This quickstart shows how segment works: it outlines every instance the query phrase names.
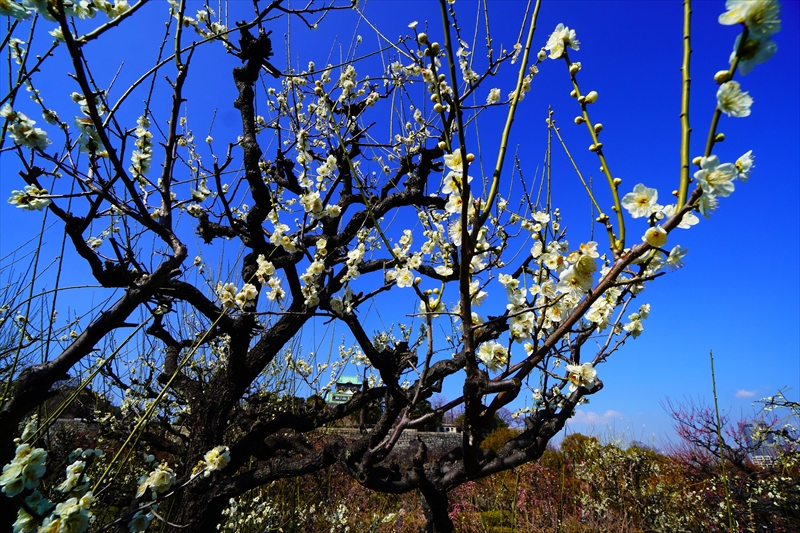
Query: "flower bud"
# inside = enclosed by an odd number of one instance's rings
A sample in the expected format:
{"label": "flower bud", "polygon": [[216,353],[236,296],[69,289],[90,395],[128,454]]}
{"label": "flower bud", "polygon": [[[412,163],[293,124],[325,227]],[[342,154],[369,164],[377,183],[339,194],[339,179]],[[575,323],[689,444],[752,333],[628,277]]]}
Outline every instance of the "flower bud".
{"label": "flower bud", "polygon": [[720,133],[717,133],[714,139],[715,143],[719,143],[724,141],[725,140],[725,136],[724,133]]}
{"label": "flower bud", "polygon": [[446,144],[444,141],[440,141],[437,145],[439,149],[444,150],[446,149]]}
{"label": "flower bud", "polygon": [[574,120],[575,124],[579,125],[584,123],[585,121],[583,117],[581,116],[576,116]]}
{"label": "flower bud", "polygon": [[417,285],[418,285],[422,282],[421,277],[416,277],[414,280],[414,284]]}
{"label": "flower bud", "polygon": [[719,70],[714,76],[714,81],[719,84],[722,84],[728,81],[730,81],[731,77],[730,71],[726,70]]}
{"label": "flower bud", "polygon": [[438,295],[440,293],[440,289],[438,287],[433,289],[433,293]]}
{"label": "flower bud", "polygon": [[604,223],[608,221],[609,219],[608,215],[604,214],[599,215],[596,220],[599,223]]}
{"label": "flower bud", "polygon": [[592,143],[589,147],[589,151],[594,152],[596,152],[598,149],[597,145],[593,144]]}
{"label": "flower bud", "polygon": [[434,112],[438,113],[442,113],[444,109],[442,105],[440,103],[436,103],[434,106]]}
{"label": "flower bud", "polygon": [[322,96],[324,92],[322,88],[322,87],[317,86],[314,90],[315,95],[320,96]]}
{"label": "flower bud", "polygon": [[698,156],[692,159],[692,164],[698,166],[698,167],[700,166],[702,161],[702,157],[700,156]]}
{"label": "flower bud", "polygon": [[445,74],[439,74],[438,77],[438,81],[440,82],[444,82],[446,78]]}
{"label": "flower bud", "polygon": [[677,197],[679,194],[678,190],[673,190],[672,193],[673,196]]}
{"label": "flower bud", "polygon": [[581,104],[589,103],[591,102],[587,102],[586,96],[582,95],[578,97],[578,101],[580,105]]}
{"label": "flower bud", "polygon": [[577,64],[574,63],[569,66],[569,71],[572,76],[574,76],[579,72],[580,68]]}
{"label": "flower bud", "polygon": [[434,42],[430,45],[430,49],[433,54],[438,54],[440,50],[440,45],[438,42]]}
{"label": "flower bud", "polygon": [[546,58],[546,50],[543,48],[538,52],[537,57],[538,61],[544,61]]}
{"label": "flower bud", "polygon": [[475,159],[475,155],[472,153],[468,153],[466,156],[466,160],[468,163],[472,163]]}
{"label": "flower bud", "polygon": [[428,37],[426,33],[421,33],[417,36],[417,40],[419,44],[426,44],[428,41]]}
{"label": "flower bud", "polygon": [[594,129],[593,127],[595,133],[598,134],[602,131],[603,127],[604,126],[600,123],[598,123],[594,125]]}
{"label": "flower bud", "polygon": [[667,241],[667,235],[666,231],[661,228],[661,226],[656,226],[648,229],[643,237],[643,241],[654,247],[659,248],[665,245]]}
{"label": "flower bud", "polygon": [[614,182],[615,187],[619,187],[619,186],[622,182],[621,178],[617,178],[619,177],[613,179],[613,184]]}
{"label": "flower bud", "polygon": [[438,103],[440,98],[438,93],[432,93],[430,97],[431,101],[435,103]]}
{"label": "flower bud", "polygon": [[570,93],[570,96],[574,98],[577,97],[577,93],[576,90],[573,89]]}
{"label": "flower bud", "polygon": [[590,104],[596,102],[596,101],[598,97],[598,93],[595,91],[591,91],[585,96],[586,103]]}

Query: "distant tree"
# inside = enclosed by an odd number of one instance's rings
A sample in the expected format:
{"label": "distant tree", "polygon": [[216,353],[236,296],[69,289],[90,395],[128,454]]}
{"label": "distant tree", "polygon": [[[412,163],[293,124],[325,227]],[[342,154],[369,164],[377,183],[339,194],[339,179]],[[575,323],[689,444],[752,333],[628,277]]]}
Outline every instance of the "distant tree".
{"label": "distant tree", "polygon": [[[723,413],[720,418],[720,433],[723,438],[718,437],[716,415],[713,407],[690,401],[679,403],[667,402],[666,407],[674,421],[675,428],[682,442],[673,448],[672,455],[685,466],[694,494],[703,494],[704,498],[721,508],[726,505],[724,487],[726,483],[734,519],[737,523],[778,531],[782,529],[794,530],[800,527],[800,413],[799,403],[788,401],[780,390],[776,395],[759,400],[762,410],[750,419],[732,420],[729,414]],[[726,461],[725,477],[722,476],[721,461]]]}
{"label": "distant tree", "polygon": [[[721,86],[702,156],[689,157],[690,3],[685,1],[680,163],[675,172],[676,203],[642,183],[622,190],[603,145],[594,109],[598,96],[581,79],[576,32],[559,24],[547,39],[535,33],[539,0],[509,38],[515,46],[501,50],[488,25],[474,30],[487,44],[484,57],[470,49],[452,2],[441,0],[442,26],[391,42],[376,28],[380,60],[359,55],[360,37],[331,64],[297,64],[295,43],[305,39],[327,55],[330,47],[312,31],[348,20],[335,4],[295,8],[276,0],[191,9],[184,0],[129,5],[126,0],[0,0],[8,32],[0,45],[10,69],[3,78],[1,156],[10,205],[45,217],[15,229],[33,237],[31,254],[5,257],[9,274],[2,294],[0,451],[4,472],[0,519],[22,531],[85,531],[93,513],[97,528],[142,531],[153,521],[188,532],[216,531],[226,509],[254,489],[338,466],[366,489],[392,494],[418,492],[429,531],[452,531],[447,492],[467,482],[538,460],[581,402],[604,387],[595,368],[642,331],[650,307],[633,299],[667,267],[679,267],[686,250],[666,247],[668,234],[697,223],[751,173],[752,153],[723,164],[714,153],[720,116],[747,116],[752,100],[732,77],[769,57],[778,15],[775,1],[751,2],[722,16],[724,24],[744,24],[732,62],[715,76]],[[589,141],[614,208],[600,207],[598,186],[586,188],[604,244],[595,241],[591,229],[566,241],[566,223],[551,196],[549,172],[515,182],[506,157],[517,109],[547,57],[562,65]],[[47,463],[43,441],[53,422],[46,400],[67,395],[58,385],[69,373],[115,402],[95,415],[112,443],[103,455],[92,448],[73,452],[69,465]],[[463,409],[462,443],[435,460],[421,441],[410,465],[386,464],[404,429],[436,426],[452,409]],[[500,413],[529,391],[524,429],[492,447],[482,447],[486,434],[508,423]],[[343,404],[324,403],[325,395],[353,364],[364,370],[362,388]],[[367,411],[375,416],[357,438],[348,440],[329,428]],[[494,144],[468,129],[494,112],[503,125]],[[429,402],[448,383],[456,383],[461,396],[433,409]],[[515,69],[517,82],[504,90],[487,86],[500,69]],[[156,11],[167,23],[162,39],[141,33]],[[291,26],[284,40],[270,34],[281,22]],[[281,72],[273,64],[284,52],[291,67]],[[125,69],[109,62],[115,52],[126,59]],[[53,261],[41,249],[58,242]],[[249,19],[228,24],[227,11]],[[551,115],[547,134],[560,135]]]}

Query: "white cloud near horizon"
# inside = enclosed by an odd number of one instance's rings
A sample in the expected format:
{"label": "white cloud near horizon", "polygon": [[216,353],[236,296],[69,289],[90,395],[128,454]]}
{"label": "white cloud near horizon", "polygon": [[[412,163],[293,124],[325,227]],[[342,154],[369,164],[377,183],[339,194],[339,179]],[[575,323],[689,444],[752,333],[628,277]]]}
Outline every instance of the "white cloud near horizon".
{"label": "white cloud near horizon", "polygon": [[734,396],[737,398],[751,398],[755,396],[756,396],[757,392],[758,391],[754,390],[738,389]]}
{"label": "white cloud near horizon", "polygon": [[567,420],[567,424],[585,424],[593,426],[605,425],[615,419],[619,419],[623,418],[623,414],[617,411],[612,410],[608,410],[601,414],[591,411],[584,411],[579,409],[575,411],[574,416]]}

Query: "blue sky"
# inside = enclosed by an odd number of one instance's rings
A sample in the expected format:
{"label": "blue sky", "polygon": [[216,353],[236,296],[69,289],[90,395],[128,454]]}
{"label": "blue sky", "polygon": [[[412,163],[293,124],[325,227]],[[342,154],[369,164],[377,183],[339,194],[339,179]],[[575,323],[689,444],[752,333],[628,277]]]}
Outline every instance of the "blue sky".
{"label": "blue sky", "polygon": [[[712,398],[708,350],[714,350],[719,404],[735,416],[752,414],[751,402],[784,387],[793,388],[786,396],[797,400],[800,389],[800,290],[799,286],[800,124],[800,2],[783,1],[783,29],[773,38],[778,44],[777,56],[737,79],[755,100],[750,118],[723,118],[719,128],[728,138],[714,150],[723,161],[732,161],[750,149],[756,155],[753,177],[722,202],[714,216],[688,231],[676,230],[668,242],[689,248],[685,267],[651,283],[638,301],[653,305],[644,333],[597,369],[606,386],[576,417],[571,430],[605,434],[609,426],[631,438],[659,443],[671,433],[669,420],[661,405],[666,398]],[[579,78],[583,90],[595,90],[601,95],[592,109],[592,119],[604,123],[603,146],[613,174],[623,179],[622,194],[638,183],[657,188],[663,204],[677,186],[679,163],[682,12],[681,1],[590,1],[543,1],[533,48],[537,52],[558,22],[575,29],[582,48],[569,56],[583,65]],[[519,152],[525,175],[531,177],[545,154],[547,106],[552,106],[563,135],[584,174],[601,179],[585,128],[571,123],[579,108],[568,94],[571,89],[564,62],[547,60],[519,108],[510,150]],[[717,24],[724,1],[694,1],[691,111],[692,155],[701,155],[715,103],[714,72],[725,68],[739,28]],[[235,95],[229,71],[237,63],[218,46],[208,48],[195,60],[206,62],[190,78],[189,108],[197,138],[205,136],[216,108],[214,138],[236,136],[237,112],[230,105]],[[101,66],[94,74],[108,82],[117,75],[114,92],[118,95],[151,64],[163,25],[164,3],[154,2],[144,8],[137,26],[123,26],[114,38],[125,38],[119,46],[88,45],[87,56]],[[374,50],[378,44],[367,24],[350,11],[329,16],[315,33],[304,31],[296,20],[292,22],[291,59],[303,69],[310,59],[320,66],[346,52],[357,34],[363,37],[358,54]],[[390,39],[409,34],[408,24],[416,19],[420,31],[428,23],[430,39],[443,42],[437,1],[373,1],[360,4],[368,20]],[[557,146],[553,151],[554,205],[560,207],[572,241],[587,241],[589,204],[566,157]],[[490,1],[490,22],[496,49],[514,45],[525,5],[523,1]],[[2,227],[1,257],[28,239],[39,223],[37,215],[21,212],[3,202],[0,211]],[[70,107],[69,93],[77,88],[66,75],[64,49],[57,51],[47,75],[38,79],[44,98],[58,110]],[[502,113],[481,120],[481,156],[487,170],[493,165]],[[14,158],[2,153],[0,161],[4,194],[21,187]],[[475,3],[458,1],[456,5],[464,35],[471,36],[476,16]],[[491,87],[500,87],[505,95],[512,89],[512,68],[487,82],[477,96],[483,100]],[[230,2],[231,21],[251,17],[251,1]],[[283,69],[287,65],[280,52],[285,26],[275,26],[272,40],[279,51],[273,63]],[[644,223],[628,222],[630,244],[646,230]],[[87,279],[75,270],[73,283]],[[484,54],[480,37],[475,56]],[[458,390],[443,391],[451,399]]]}

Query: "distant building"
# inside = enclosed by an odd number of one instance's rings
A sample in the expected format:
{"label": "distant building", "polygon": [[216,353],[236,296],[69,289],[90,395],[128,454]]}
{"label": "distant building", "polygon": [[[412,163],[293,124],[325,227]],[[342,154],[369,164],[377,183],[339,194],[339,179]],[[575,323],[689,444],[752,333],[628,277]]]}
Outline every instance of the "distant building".
{"label": "distant building", "polygon": [[342,376],[337,382],[332,390],[328,392],[325,399],[327,404],[336,405],[343,404],[350,400],[355,393],[361,390],[361,383],[357,376]]}
{"label": "distant building", "polygon": [[775,462],[778,455],[777,444],[774,434],[770,431],[770,427],[761,421],[749,422],[743,426],[744,432],[752,461],[756,465],[760,467],[769,467]]}

